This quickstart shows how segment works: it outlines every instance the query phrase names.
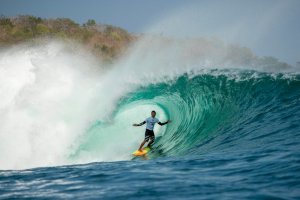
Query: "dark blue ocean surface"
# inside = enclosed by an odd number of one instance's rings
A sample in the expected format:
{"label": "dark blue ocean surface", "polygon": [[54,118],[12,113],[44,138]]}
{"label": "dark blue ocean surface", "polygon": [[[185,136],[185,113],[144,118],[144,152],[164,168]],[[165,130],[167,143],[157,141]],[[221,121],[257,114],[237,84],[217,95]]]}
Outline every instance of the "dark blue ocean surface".
{"label": "dark blue ocean surface", "polygon": [[300,195],[299,190],[299,156],[292,156],[285,153],[279,153],[276,149],[263,152],[254,152],[214,153],[201,156],[189,156],[174,158],[162,158],[144,161],[129,161],[110,163],[93,163],[84,165],[44,168],[20,171],[6,171],[1,172],[1,199],[24,198],[32,199],[36,198],[69,199],[73,198],[82,199],[190,199],[299,199]]}
{"label": "dark blue ocean surface", "polygon": [[[51,199],[202,199],[300,199],[300,76],[296,74],[276,74],[260,73],[252,71],[231,72],[205,73],[193,76],[183,75],[172,81],[144,86],[120,99],[114,115],[119,116],[119,112],[126,110],[130,104],[131,109],[136,106],[147,105],[159,107],[166,117],[174,121],[164,129],[160,129],[154,147],[146,158],[134,158],[125,161],[105,162],[95,162],[87,164],[37,168],[22,170],[0,170],[0,199],[36,198]],[[105,140],[97,135],[104,130],[107,134],[108,126],[118,126],[110,123],[95,122],[81,142],[69,156],[70,161],[91,153],[103,153],[106,144],[115,140]]]}

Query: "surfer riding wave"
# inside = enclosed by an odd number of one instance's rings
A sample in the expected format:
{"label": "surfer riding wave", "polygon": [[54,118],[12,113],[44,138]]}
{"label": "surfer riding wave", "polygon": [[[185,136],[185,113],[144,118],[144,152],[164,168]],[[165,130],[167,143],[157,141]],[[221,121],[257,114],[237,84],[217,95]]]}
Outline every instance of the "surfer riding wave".
{"label": "surfer riding wave", "polygon": [[133,126],[141,126],[145,124],[146,123],[145,139],[144,140],[141,144],[139,148],[139,152],[140,150],[142,153],[142,149],[145,143],[149,141],[148,145],[146,146],[150,148],[152,144],[153,144],[155,140],[155,136],[153,131],[155,123],[157,123],[162,126],[171,122],[171,120],[167,120],[167,121],[162,123],[158,120],[160,119],[155,118],[156,114],[156,111],[152,111],[151,113],[151,117],[146,118],[144,121],[138,124],[133,124]]}

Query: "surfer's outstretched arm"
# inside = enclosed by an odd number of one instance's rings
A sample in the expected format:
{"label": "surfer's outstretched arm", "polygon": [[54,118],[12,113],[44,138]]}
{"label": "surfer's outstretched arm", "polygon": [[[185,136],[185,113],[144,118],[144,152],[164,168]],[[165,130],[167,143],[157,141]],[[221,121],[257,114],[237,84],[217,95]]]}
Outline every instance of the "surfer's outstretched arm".
{"label": "surfer's outstretched arm", "polygon": [[133,124],[133,126],[141,126],[145,124],[147,122],[144,121],[138,124]]}
{"label": "surfer's outstretched arm", "polygon": [[167,120],[167,121],[162,123],[160,122],[157,123],[162,126],[171,122],[171,120]]}

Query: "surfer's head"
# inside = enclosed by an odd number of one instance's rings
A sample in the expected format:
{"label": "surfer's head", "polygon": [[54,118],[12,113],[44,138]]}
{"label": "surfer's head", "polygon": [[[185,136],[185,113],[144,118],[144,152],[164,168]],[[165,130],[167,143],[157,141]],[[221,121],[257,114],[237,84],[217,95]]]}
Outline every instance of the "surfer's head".
{"label": "surfer's head", "polygon": [[152,110],[154,111],[151,111],[151,116],[154,118],[156,115],[156,111]]}

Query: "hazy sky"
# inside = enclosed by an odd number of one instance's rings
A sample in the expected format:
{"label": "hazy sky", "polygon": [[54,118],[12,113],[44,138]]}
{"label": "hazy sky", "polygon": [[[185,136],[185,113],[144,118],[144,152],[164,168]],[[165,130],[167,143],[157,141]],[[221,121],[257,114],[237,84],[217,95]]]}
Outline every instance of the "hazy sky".
{"label": "hazy sky", "polygon": [[0,14],[7,16],[11,16],[27,14],[48,18],[66,17],[74,20],[79,23],[85,22],[89,19],[95,19],[98,23],[115,25],[124,28],[130,32],[142,33],[153,32],[166,35],[185,37],[217,37],[227,42],[237,44],[251,48],[255,53],[261,56],[273,56],[278,58],[282,61],[287,62],[294,65],[298,61],[300,61],[300,0],[209,0],[118,0],[22,0],[0,0]]}

